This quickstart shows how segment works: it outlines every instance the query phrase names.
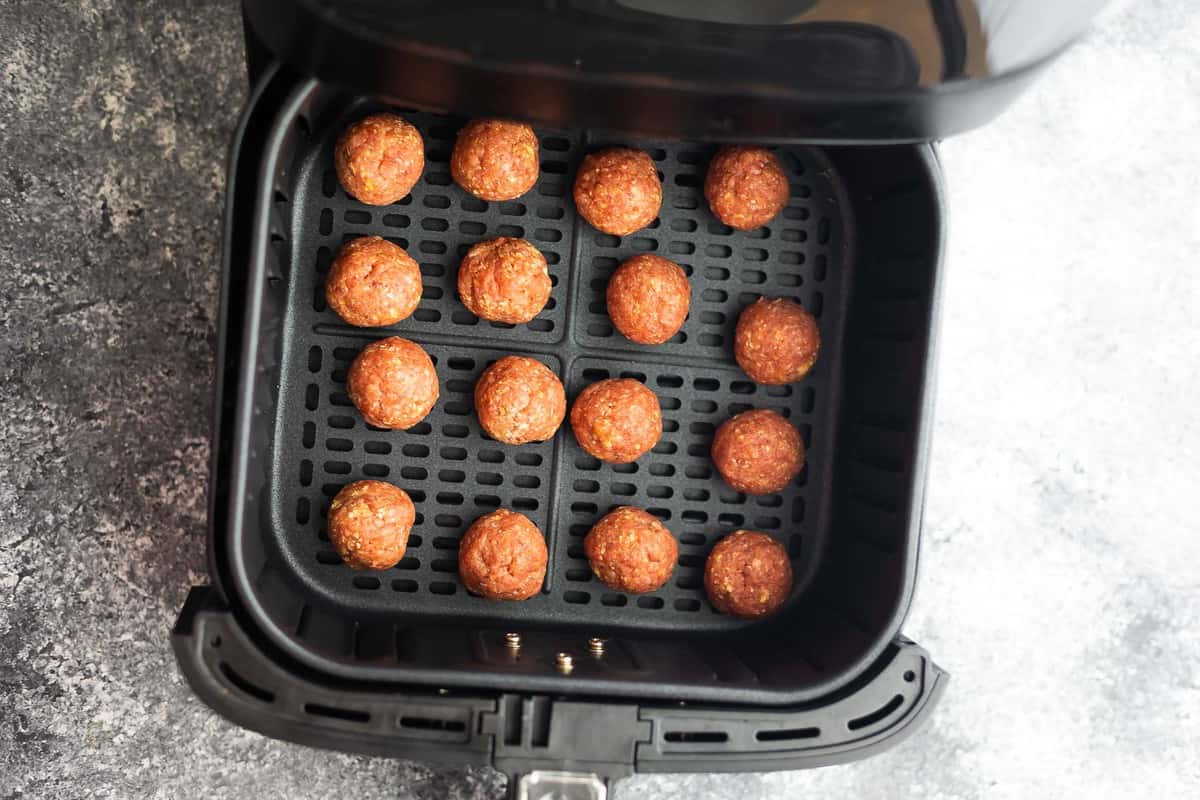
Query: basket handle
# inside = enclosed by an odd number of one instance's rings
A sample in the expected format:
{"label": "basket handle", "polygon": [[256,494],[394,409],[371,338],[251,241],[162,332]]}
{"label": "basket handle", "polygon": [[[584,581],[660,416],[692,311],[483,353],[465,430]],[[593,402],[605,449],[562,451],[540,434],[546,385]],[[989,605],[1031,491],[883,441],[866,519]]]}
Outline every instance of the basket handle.
{"label": "basket handle", "polygon": [[615,782],[636,772],[710,772],[797,769],[849,762],[873,755],[900,742],[925,722],[946,686],[947,677],[922,648],[899,636],[868,671],[823,701],[774,709],[727,708],[669,704],[645,705],[512,693],[461,695],[430,689],[354,684],[316,675],[259,646],[212,587],[193,588],[171,634],[172,644],[181,672],[200,699],[237,725],[276,738],[317,747],[458,766],[489,764],[509,776],[509,798],[529,799],[606,800]]}
{"label": "basket handle", "polygon": [[353,753],[403,758],[460,766],[490,764],[492,736],[480,733],[480,717],[496,707],[495,698],[450,696],[414,687],[401,691],[334,682],[308,674],[280,657],[265,652],[255,643],[211,587],[192,588],[170,637],[179,668],[196,695],[216,712],[238,725],[278,739]]}

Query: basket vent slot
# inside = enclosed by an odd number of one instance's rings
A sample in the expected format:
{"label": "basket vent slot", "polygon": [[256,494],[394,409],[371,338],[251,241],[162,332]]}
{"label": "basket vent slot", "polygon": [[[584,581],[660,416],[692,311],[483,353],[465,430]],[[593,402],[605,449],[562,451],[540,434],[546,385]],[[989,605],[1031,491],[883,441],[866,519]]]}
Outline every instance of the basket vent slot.
{"label": "basket vent slot", "polygon": [[786,741],[804,739],[816,738],[820,736],[820,729],[816,727],[808,727],[804,728],[780,729],[759,730],[756,734],[756,740],[763,742]]}
{"label": "basket vent slot", "polygon": [[729,737],[727,733],[723,731],[669,731],[664,734],[664,740],[673,743],[720,743],[728,741]]}
{"label": "basket vent slot", "polygon": [[847,727],[852,731],[861,729],[877,723],[896,711],[902,704],[904,699],[902,695],[896,694],[888,703],[871,713],[851,720],[847,723]]}
{"label": "basket vent slot", "polygon": [[359,710],[328,706],[314,703],[306,703],[303,710],[308,714],[358,723],[367,723],[370,719],[370,713]]}
{"label": "basket vent slot", "polygon": [[464,721],[455,719],[446,719],[412,716],[401,716],[399,723],[402,728],[416,730],[453,733],[462,733],[466,731],[466,725]]}
{"label": "basket vent slot", "polygon": [[263,702],[270,703],[274,701],[275,697],[274,693],[253,683],[239,674],[226,662],[222,661],[219,665],[219,670],[231,684],[243,692]]}

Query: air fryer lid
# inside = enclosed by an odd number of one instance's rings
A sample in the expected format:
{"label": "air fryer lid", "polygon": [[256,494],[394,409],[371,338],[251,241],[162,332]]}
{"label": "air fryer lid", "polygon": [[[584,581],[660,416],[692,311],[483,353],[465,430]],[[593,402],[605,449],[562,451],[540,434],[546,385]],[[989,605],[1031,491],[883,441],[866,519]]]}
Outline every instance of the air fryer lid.
{"label": "air fryer lid", "polygon": [[578,124],[626,133],[687,138],[886,142],[937,138],[982,124],[998,114],[1032,77],[1037,68],[1072,39],[1102,0],[1066,0],[1051,5],[1035,0],[745,0],[517,0],[500,4],[471,0],[243,0],[249,24],[270,50],[302,72],[404,105],[472,114],[510,115],[549,125]]}

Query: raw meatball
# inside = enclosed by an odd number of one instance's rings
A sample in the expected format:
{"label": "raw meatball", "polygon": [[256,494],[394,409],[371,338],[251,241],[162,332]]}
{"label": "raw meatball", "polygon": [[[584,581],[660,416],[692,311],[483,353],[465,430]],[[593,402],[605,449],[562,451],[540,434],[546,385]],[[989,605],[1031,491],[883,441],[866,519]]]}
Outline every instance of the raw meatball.
{"label": "raw meatball", "polygon": [[548,552],[542,533],[535,524],[522,514],[505,509],[499,509],[478,519],[468,528],[459,545],[458,567],[461,580],[469,591],[489,599],[512,600],[524,600],[536,594],[542,587],[548,561]]}
{"label": "raw meatball", "polygon": [[793,573],[785,548],[765,533],[755,531],[739,530],[725,537],[716,544],[706,561],[704,583],[710,602],[720,612],[740,617],[760,617],[774,612],[787,600],[793,586]]}
{"label": "raw meatball", "polygon": [[501,442],[515,445],[544,441],[553,437],[564,419],[566,411],[566,398],[563,386],[557,375],[541,362],[531,358],[513,355],[501,358],[485,370],[476,383],[474,397],[476,410],[481,426],[488,435]]}
{"label": "raw meatball", "polygon": [[634,256],[620,265],[611,277],[607,287],[607,309],[615,327],[630,340],[642,344],[660,344],[667,341],[679,331],[689,313],[691,288],[685,272],[678,264],[656,255],[643,254]]}
{"label": "raw meatball", "polygon": [[348,372],[347,388],[350,399],[369,424],[385,429],[407,429],[421,421],[434,406],[439,396],[438,378],[433,364],[427,353],[417,343],[398,337],[392,337],[369,344],[355,359]]}
{"label": "raw meatball", "polygon": [[421,175],[424,167],[424,147],[422,137],[416,128],[397,115],[380,112],[355,123],[343,133],[336,144],[334,153],[336,170],[340,181],[347,193],[366,204],[381,206],[396,202],[407,196]]}
{"label": "raw meatball", "polygon": [[781,491],[798,475],[804,464],[804,446],[799,431],[778,413],[763,409],[753,409],[732,417],[720,426],[715,434],[712,446],[712,457],[714,464],[726,482],[735,490],[753,495],[771,494]]}
{"label": "raw meatball", "polygon": [[735,337],[735,355],[737,362],[750,378],[760,384],[780,385],[799,380],[808,373],[816,361],[820,345],[820,333],[814,317],[797,302],[784,298],[770,299],[761,298],[741,312],[736,326]]}
{"label": "raw meatball", "polygon": [[415,507],[408,494],[400,488],[382,481],[364,480],[348,484],[337,493],[330,506],[327,519],[327,530],[330,541],[344,562],[353,569],[390,569],[403,558],[415,518]]}
{"label": "raw meatball", "polygon": [[704,193],[713,214],[722,222],[736,229],[748,230],[764,226],[779,213],[787,203],[789,195],[788,180],[775,155],[765,148],[749,146],[729,146],[721,149],[711,161],[705,180]]}
{"label": "raw meatball", "polygon": [[422,295],[422,280],[419,266],[402,248],[378,236],[369,236],[352,240],[343,246],[332,264],[325,286],[326,302],[348,324],[367,327],[392,325],[408,317],[416,310]]}
{"label": "raw meatball", "polygon": [[458,292],[463,303],[471,312],[484,319],[511,324],[525,323],[535,318],[542,310],[550,297],[552,286],[545,257],[534,245],[520,238],[502,237],[480,242],[471,247],[460,266],[458,274]]}
{"label": "raw meatball", "polygon": [[674,537],[658,519],[644,510],[632,507],[620,507],[600,519],[585,537],[584,548],[592,570],[604,584],[617,591],[639,593],[655,591],[668,581],[678,559],[678,546]]}
{"label": "raw meatball", "polygon": [[619,236],[624,236],[647,226],[658,216],[662,200],[662,188],[654,162],[645,151],[626,148],[611,148],[587,155],[579,168],[574,185],[574,199],[578,211],[592,226],[603,232]]}
{"label": "raw meatball", "polygon": [[571,426],[581,447],[592,456],[609,463],[632,463],[656,445],[662,433],[662,418],[659,403],[655,394],[641,383],[631,379],[605,379],[589,385],[577,397],[571,411]]}
{"label": "raw meatball", "polygon": [[530,126],[515,122],[493,119],[478,119],[470,122],[459,131],[450,161],[451,174],[455,182],[465,190],[479,198],[490,201],[512,200],[529,191],[535,185],[539,175],[539,149],[537,137]]}

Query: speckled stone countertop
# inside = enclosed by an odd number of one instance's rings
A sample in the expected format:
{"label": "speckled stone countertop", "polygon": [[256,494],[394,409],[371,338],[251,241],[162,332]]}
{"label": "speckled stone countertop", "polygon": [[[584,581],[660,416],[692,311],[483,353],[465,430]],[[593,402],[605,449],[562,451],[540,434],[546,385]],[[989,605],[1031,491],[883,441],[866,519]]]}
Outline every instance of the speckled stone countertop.
{"label": "speckled stone countertop", "polygon": [[[635,777],[617,795],[644,798],[891,797],[1200,797],[1200,530],[1196,510],[1200,457],[1200,6],[1191,0],[1120,4],[997,123],[943,145],[951,218],[936,430],[917,600],[903,629],[954,675],[931,723],[901,746],[866,763],[801,773]],[[193,697],[176,670],[166,637],[189,586],[203,582],[208,407],[216,308],[219,231],[225,151],[246,90],[239,15],[235,2],[85,0],[69,5],[17,0],[0,6],[0,365],[0,798],[142,797],[489,798],[502,795],[503,778],[489,770],[443,771],[412,763],[338,755],[264,739],[221,720]]]}

